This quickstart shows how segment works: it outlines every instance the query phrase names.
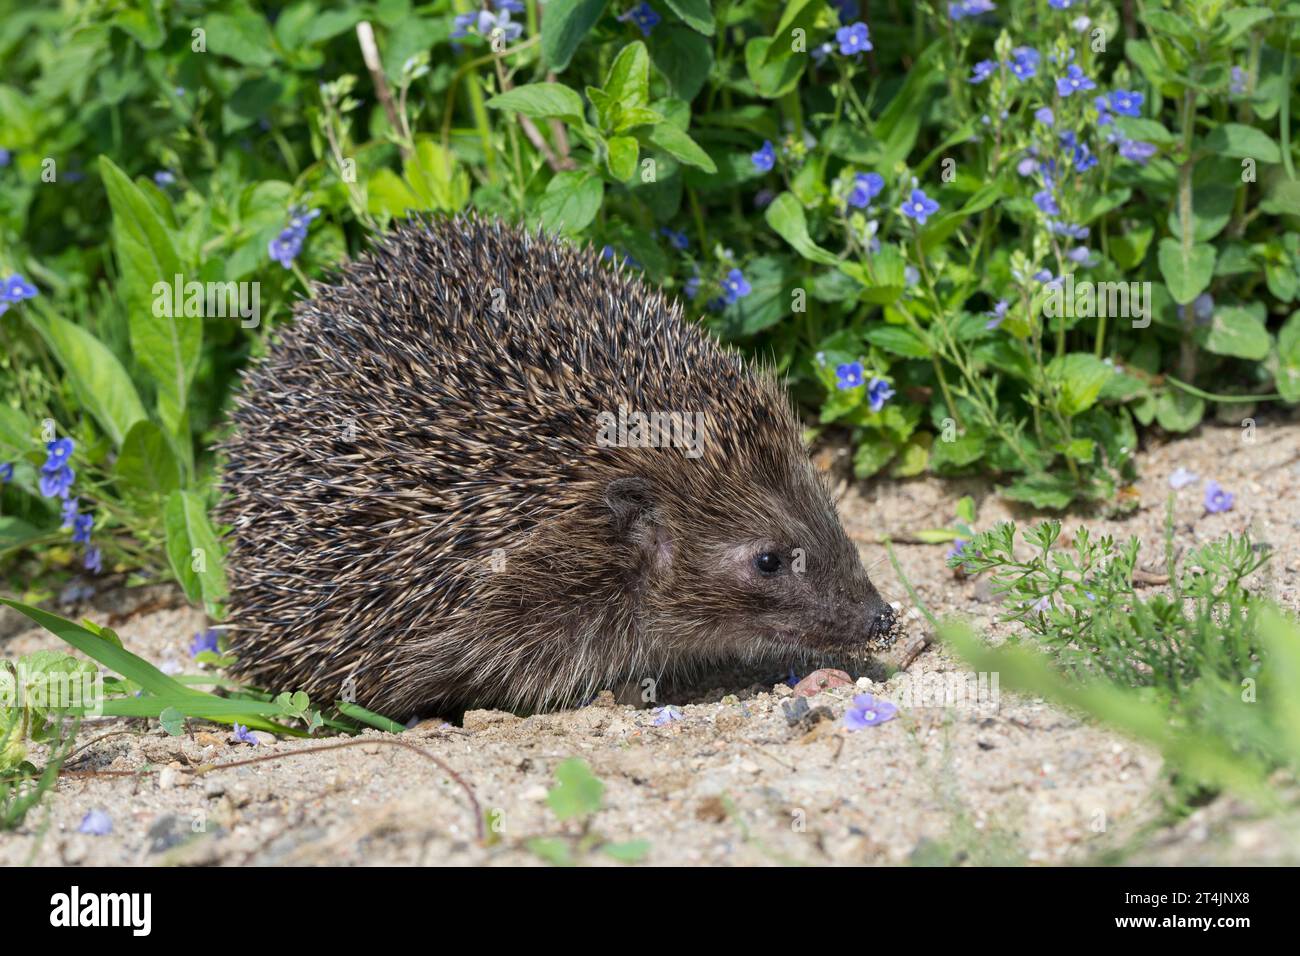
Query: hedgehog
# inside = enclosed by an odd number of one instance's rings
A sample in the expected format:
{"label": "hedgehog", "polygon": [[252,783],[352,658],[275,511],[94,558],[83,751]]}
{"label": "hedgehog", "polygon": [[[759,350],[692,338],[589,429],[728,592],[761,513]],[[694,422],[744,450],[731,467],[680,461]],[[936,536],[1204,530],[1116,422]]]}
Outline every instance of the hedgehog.
{"label": "hedgehog", "polygon": [[223,443],[221,520],[228,529],[228,641],[236,676],[269,690],[305,690],[315,701],[344,699],[400,719],[489,707],[530,712],[576,705],[609,688],[637,685],[713,665],[872,652],[889,643],[896,614],[875,589],[839,519],[828,487],[809,459],[800,423],[782,384],[758,364],[726,349],[629,267],[558,237],[472,216],[402,221],[295,308],[295,318],[244,373]]}

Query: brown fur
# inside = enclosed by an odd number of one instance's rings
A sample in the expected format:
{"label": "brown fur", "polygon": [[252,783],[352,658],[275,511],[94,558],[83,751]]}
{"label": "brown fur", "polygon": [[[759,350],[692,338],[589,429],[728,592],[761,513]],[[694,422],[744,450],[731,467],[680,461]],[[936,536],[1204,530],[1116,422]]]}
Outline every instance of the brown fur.
{"label": "brown fur", "polygon": [[[305,690],[320,704],[353,686],[357,702],[396,717],[473,705],[536,708],[576,703],[622,680],[640,680],[708,660],[864,646],[886,633],[893,619],[870,583],[802,446],[800,427],[779,384],[719,347],[658,292],[565,242],[471,218],[404,224],[297,309],[297,320],[245,378],[226,451],[224,519],[230,523],[231,637],[237,672],[272,690]],[[703,455],[689,458],[681,448],[604,447],[597,442],[599,412],[703,412]],[[764,549],[785,555],[785,572],[770,577],[755,570],[754,555]]]}

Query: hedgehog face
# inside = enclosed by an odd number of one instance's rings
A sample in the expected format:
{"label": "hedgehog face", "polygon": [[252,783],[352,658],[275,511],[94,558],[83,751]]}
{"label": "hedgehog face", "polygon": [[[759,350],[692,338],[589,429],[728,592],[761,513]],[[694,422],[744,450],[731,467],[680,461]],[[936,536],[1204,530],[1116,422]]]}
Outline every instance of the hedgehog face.
{"label": "hedgehog face", "polygon": [[756,493],[743,500],[722,496],[659,501],[647,483],[633,479],[611,483],[611,508],[617,503],[638,515],[628,526],[640,555],[642,618],[645,628],[678,647],[688,641],[690,649],[709,656],[750,655],[758,645],[773,651],[862,649],[885,641],[894,627],[894,613],[873,586],[823,489],[810,472],[792,489]]}

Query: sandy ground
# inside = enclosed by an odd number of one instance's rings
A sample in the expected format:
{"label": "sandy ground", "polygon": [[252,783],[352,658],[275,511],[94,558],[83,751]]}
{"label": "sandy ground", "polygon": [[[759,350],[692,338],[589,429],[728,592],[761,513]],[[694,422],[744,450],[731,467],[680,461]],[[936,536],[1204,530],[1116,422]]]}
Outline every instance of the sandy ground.
{"label": "sandy ground", "polygon": [[[590,832],[611,841],[647,840],[651,864],[738,864],[1063,863],[1096,861],[1119,849],[1124,860],[1164,864],[1300,862],[1300,824],[1295,820],[1258,820],[1235,801],[1218,800],[1175,826],[1147,832],[1160,811],[1163,789],[1160,757],[1140,745],[1038,701],[1007,693],[944,706],[919,706],[921,681],[964,671],[943,648],[930,646],[904,671],[895,672],[909,639],[925,632],[915,619],[908,634],[853,686],[834,687],[805,700],[811,713],[790,716],[797,697],[778,672],[731,674],[668,695],[682,717],[656,727],[654,712],[614,703],[609,695],[580,710],[523,718],[494,711],[470,711],[461,727],[428,720],[400,737],[445,761],[470,785],[498,831],[485,844],[475,840],[475,819],[464,791],[427,757],[363,737],[364,745],[193,775],[192,768],[268,754],[291,754],[320,742],[283,740],[253,746],[233,743],[225,729],[199,725],[180,738],[107,719],[84,730],[83,741],[120,730],[79,754],[55,789],[17,832],[0,833],[0,864],[540,864],[527,844],[532,837],[577,837],[579,825],[556,821],[544,797],[562,760],[581,756],[604,783],[604,806],[590,822]],[[1288,607],[1300,606],[1300,423],[1261,420],[1250,444],[1239,427],[1206,427],[1193,437],[1143,450],[1136,512],[1116,519],[1099,512],[1066,520],[1120,536],[1137,535],[1153,568],[1160,559],[1168,474],[1181,464],[1237,494],[1233,511],[1205,516],[1200,483],[1177,493],[1178,540],[1187,546],[1246,529],[1276,549],[1268,585]],[[876,538],[947,525],[961,494],[977,497],[980,528],[1009,517],[1025,521],[984,483],[922,479],[848,488],[840,510],[880,588],[896,598],[903,592]],[[965,614],[994,637],[1006,632],[982,582],[956,579],[945,567],[943,546],[901,545],[899,562],[933,612]],[[189,608],[175,607],[132,616],[118,630],[127,647],[157,663],[188,662],[188,645],[205,620]],[[900,705],[899,718],[855,733],[841,727],[849,699],[863,690]],[[9,611],[0,616],[0,655],[11,657],[61,643]],[[172,593],[156,589],[106,595],[80,613],[97,620]],[[91,809],[107,812],[113,829],[102,837],[77,832]],[[582,851],[581,862],[613,864],[597,851]]]}

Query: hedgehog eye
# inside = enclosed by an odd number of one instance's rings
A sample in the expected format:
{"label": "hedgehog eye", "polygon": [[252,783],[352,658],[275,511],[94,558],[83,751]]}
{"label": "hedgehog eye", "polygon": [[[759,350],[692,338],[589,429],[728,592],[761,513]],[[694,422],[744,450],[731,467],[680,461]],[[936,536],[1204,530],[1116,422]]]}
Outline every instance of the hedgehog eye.
{"label": "hedgehog eye", "polygon": [[759,573],[768,576],[776,574],[780,569],[782,564],[780,555],[776,552],[766,551],[757,555],[754,560],[755,567]]}

